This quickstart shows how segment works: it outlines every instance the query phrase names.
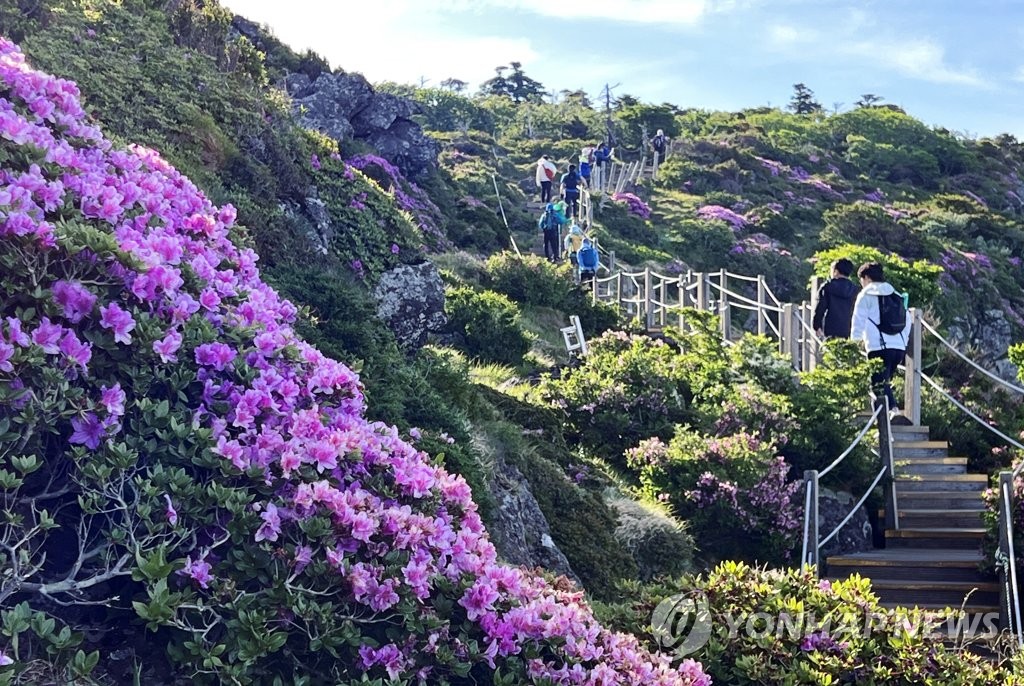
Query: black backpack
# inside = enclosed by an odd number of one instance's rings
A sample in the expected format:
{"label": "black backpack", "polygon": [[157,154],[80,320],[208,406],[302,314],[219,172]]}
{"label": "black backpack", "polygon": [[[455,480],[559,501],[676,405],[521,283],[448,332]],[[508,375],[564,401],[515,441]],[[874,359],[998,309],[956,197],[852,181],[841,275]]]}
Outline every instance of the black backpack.
{"label": "black backpack", "polygon": [[882,334],[891,335],[897,335],[902,333],[906,325],[907,317],[907,311],[901,294],[894,292],[886,296],[878,295],[879,309],[879,320],[876,325]]}

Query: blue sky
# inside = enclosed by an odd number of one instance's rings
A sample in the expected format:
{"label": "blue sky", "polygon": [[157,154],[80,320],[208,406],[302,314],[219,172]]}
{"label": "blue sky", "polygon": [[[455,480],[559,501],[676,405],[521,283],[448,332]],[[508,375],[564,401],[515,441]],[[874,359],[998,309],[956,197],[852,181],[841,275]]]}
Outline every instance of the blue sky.
{"label": "blue sky", "polygon": [[296,49],[312,48],[342,70],[362,72],[371,81],[419,82],[424,77],[431,86],[450,76],[477,85],[494,74],[494,67],[515,60],[551,91],[581,88],[595,96],[605,83],[620,84],[616,90],[650,102],[671,102],[682,107],[734,110],[764,105],[786,105],[796,82],[806,83],[826,108],[850,109],[861,94],[876,93],[929,124],[978,137],[1007,132],[1024,137],[1024,2],[1009,0],[591,0],[221,0],[235,12],[271,27],[276,35]]}

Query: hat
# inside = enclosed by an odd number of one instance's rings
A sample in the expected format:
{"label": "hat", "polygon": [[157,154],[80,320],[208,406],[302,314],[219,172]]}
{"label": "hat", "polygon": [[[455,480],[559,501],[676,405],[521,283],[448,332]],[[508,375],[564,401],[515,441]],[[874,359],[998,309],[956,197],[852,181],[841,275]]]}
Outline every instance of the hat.
{"label": "hat", "polygon": [[663,136],[664,134],[662,129],[658,129],[656,135]]}
{"label": "hat", "polygon": [[575,234],[582,234],[582,230],[577,224],[573,224],[570,229],[570,233]]}
{"label": "hat", "polygon": [[592,241],[588,238],[584,238],[583,241],[583,245],[590,246],[592,243]]}

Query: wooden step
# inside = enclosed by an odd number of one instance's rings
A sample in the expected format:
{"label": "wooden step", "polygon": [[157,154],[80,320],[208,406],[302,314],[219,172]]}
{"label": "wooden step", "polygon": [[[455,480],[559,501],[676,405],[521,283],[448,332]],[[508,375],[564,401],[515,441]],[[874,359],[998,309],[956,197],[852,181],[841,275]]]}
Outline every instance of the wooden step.
{"label": "wooden step", "polygon": [[962,474],[967,472],[967,457],[914,457],[896,456],[895,461],[895,467],[897,475],[904,474],[912,475],[917,474]]}
{"label": "wooden step", "polygon": [[[984,525],[983,516],[986,510],[981,508],[955,510],[943,509],[914,509],[899,507],[898,528],[976,528]],[[880,517],[884,519],[884,508],[880,513]]]}
{"label": "wooden step", "polygon": [[985,535],[985,529],[981,527],[971,528],[940,527],[912,528],[907,527],[898,529],[886,529],[885,533],[886,549],[895,548],[949,548],[971,550],[979,549]]}
{"label": "wooden step", "polygon": [[894,481],[898,493],[913,491],[976,491],[980,493],[988,487],[988,476],[984,474],[969,474],[897,475]]}
{"label": "wooden step", "polygon": [[929,440],[929,427],[912,425],[907,426],[897,425],[892,425],[891,429],[894,442],[899,443],[911,441],[925,441]]}
{"label": "wooden step", "polygon": [[981,496],[983,490],[973,491],[932,491],[916,490],[902,491],[898,489],[897,498],[897,503],[900,508],[915,509],[973,510],[984,506]]}
{"label": "wooden step", "polygon": [[895,603],[908,607],[914,606],[931,609],[958,608],[967,600],[973,605],[979,605],[987,607],[998,606],[1000,585],[995,581],[980,582],[892,579],[872,578],[872,589],[881,601]]}
{"label": "wooden step", "polygon": [[828,576],[842,579],[856,573],[868,578],[907,579],[977,582],[992,580],[990,576],[981,571],[983,556],[980,550],[895,548],[895,549],[875,550],[830,557],[826,560]]}
{"label": "wooden step", "polygon": [[949,447],[947,441],[927,441],[916,440],[914,441],[894,441],[893,448],[893,453],[896,460],[907,457],[942,457],[947,456]]}

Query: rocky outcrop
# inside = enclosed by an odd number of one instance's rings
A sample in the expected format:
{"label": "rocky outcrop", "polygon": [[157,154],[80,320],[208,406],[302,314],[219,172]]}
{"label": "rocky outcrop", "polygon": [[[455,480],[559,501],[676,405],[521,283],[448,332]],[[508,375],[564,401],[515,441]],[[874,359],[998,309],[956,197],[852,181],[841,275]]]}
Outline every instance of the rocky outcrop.
{"label": "rocky outcrop", "polygon": [[304,126],[318,130],[340,141],[351,139],[361,140],[372,146],[384,157],[400,168],[405,175],[413,176],[435,166],[439,148],[438,144],[424,134],[420,126],[410,119],[418,110],[418,105],[412,101],[389,94],[376,93],[366,79],[360,74],[323,72],[313,80],[304,74],[292,73],[285,78],[285,87],[292,98],[294,112]]}
{"label": "rocky outcrop", "polygon": [[982,366],[988,368],[1005,381],[1017,382],[1017,368],[1007,358],[1007,349],[1015,342],[1013,326],[1002,309],[994,308],[969,313],[954,320],[948,328],[948,340],[959,350]]}
{"label": "rocky outcrop", "polygon": [[[861,506],[848,523],[820,551],[820,558],[868,550],[873,548],[873,538],[872,527],[865,507]],[[818,517],[819,536],[825,537],[845,518],[856,502],[856,498],[848,493],[821,488],[819,492]]]}
{"label": "rocky outcrop", "polygon": [[382,274],[373,294],[377,303],[377,316],[385,322],[394,333],[400,345],[407,350],[415,349],[425,344],[428,334],[439,330],[448,322],[444,313],[444,288],[439,272],[431,262],[415,265],[402,265]]}
{"label": "rocky outcrop", "polygon": [[548,523],[529,487],[529,482],[515,466],[500,458],[496,463],[490,487],[496,506],[493,521],[488,523],[488,530],[499,555],[507,562],[532,568],[538,566],[579,581],[565,556],[552,540]]}

